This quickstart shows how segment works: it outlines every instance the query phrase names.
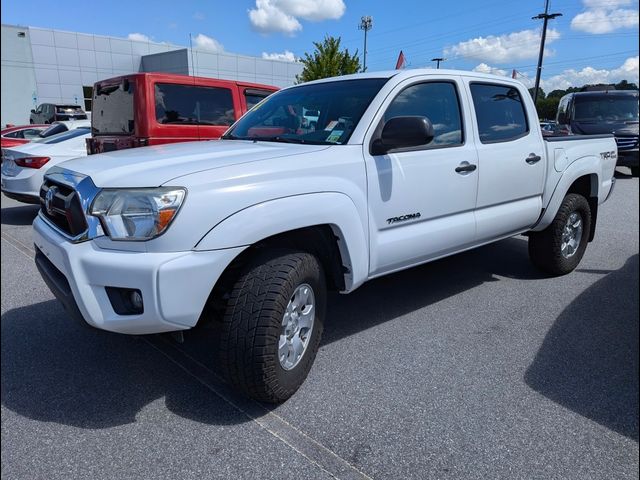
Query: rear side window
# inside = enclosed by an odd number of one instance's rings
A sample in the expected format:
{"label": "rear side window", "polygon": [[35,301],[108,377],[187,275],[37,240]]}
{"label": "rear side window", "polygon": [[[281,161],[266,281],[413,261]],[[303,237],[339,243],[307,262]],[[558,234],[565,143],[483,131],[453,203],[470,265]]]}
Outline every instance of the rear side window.
{"label": "rear side window", "polygon": [[206,87],[172,84],[159,84],[155,84],[155,106],[157,122],[163,124],[177,124],[227,126],[232,124],[235,120],[235,115],[231,90],[226,88]]}
{"label": "rear side window", "polygon": [[426,147],[441,147],[461,145],[463,141],[463,136],[461,120],[461,112],[455,85],[448,82],[429,82],[409,86],[396,96],[389,106],[384,116],[385,122],[394,117],[401,116],[426,116],[431,122],[434,129],[434,140]]}
{"label": "rear side window", "polygon": [[517,139],[527,134],[529,130],[523,101],[517,89],[510,86],[472,83],[470,87],[477,119],[479,136],[482,143],[504,142]]}

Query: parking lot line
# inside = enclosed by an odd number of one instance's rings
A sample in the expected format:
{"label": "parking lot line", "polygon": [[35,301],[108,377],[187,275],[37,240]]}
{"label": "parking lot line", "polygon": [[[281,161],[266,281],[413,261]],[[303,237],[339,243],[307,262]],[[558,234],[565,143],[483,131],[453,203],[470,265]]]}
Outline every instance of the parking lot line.
{"label": "parking lot line", "polygon": [[224,384],[214,372],[193,357],[160,336],[142,337],[145,342],[162,354],[184,371],[231,406],[247,417],[315,465],[335,478],[349,480],[371,480],[371,478],[340,456],[303,432],[261,404],[237,394]]}
{"label": "parking lot line", "polygon": [[33,260],[35,253],[34,249],[29,247],[21,242],[17,239],[5,231],[1,232],[2,239],[18,250],[20,252],[31,260]]}

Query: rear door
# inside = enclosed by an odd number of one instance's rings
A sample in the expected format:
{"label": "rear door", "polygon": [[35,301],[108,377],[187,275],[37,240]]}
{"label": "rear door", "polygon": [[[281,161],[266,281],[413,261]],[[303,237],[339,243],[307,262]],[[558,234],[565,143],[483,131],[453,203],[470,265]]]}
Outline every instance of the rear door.
{"label": "rear door", "polygon": [[527,91],[518,84],[494,83],[467,78],[465,80],[472,103],[478,159],[478,167],[480,171],[476,209],[477,232],[476,241],[481,242],[525,230],[536,222],[541,212],[543,187],[546,169],[545,153],[536,112],[529,111],[527,107],[532,104],[524,101]]}
{"label": "rear door", "polygon": [[[464,113],[468,110],[461,78],[442,80],[414,77],[398,85],[384,101],[365,138],[364,153],[366,163],[370,214],[370,272],[374,276],[420,263],[460,249],[473,242],[475,231],[474,211],[478,184],[477,156],[468,118]],[[434,126],[434,141],[424,146],[390,152],[384,155],[371,155],[369,145],[376,129],[391,118],[406,115],[428,116]]]}

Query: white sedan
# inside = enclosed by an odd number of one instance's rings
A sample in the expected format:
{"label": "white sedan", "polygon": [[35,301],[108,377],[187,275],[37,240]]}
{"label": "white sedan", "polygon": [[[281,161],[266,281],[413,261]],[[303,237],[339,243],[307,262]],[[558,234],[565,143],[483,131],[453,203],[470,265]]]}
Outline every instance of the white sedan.
{"label": "white sedan", "polygon": [[71,129],[49,137],[3,151],[4,157],[1,173],[1,190],[8,197],[26,203],[39,204],[39,192],[45,172],[51,167],[70,159],[87,155],[86,140],[92,134],[89,126]]}

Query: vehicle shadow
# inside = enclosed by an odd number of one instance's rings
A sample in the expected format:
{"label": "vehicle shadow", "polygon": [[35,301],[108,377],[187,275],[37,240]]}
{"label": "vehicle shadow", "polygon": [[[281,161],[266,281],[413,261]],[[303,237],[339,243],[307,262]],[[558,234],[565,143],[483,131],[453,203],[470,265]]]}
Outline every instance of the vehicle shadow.
{"label": "vehicle shadow", "polygon": [[3,225],[26,226],[32,224],[38,212],[39,208],[37,205],[25,205],[23,206],[15,206],[3,208],[1,209],[0,220]]}
{"label": "vehicle shadow", "polygon": [[[32,419],[93,429],[110,427],[133,422],[146,405],[162,398],[169,410],[188,419],[211,424],[234,424],[246,422],[248,418],[188,375],[178,366],[167,360],[143,338],[113,334],[85,327],[71,321],[57,301],[48,301],[7,311],[1,316],[2,404],[10,410]],[[331,295],[323,345],[328,344],[489,281],[499,281],[502,276],[528,280],[542,277],[528,262],[526,241],[522,238],[512,238],[501,242],[369,282],[350,296]],[[185,335],[185,343],[175,346],[216,375],[218,371],[215,359],[215,331],[204,326]],[[228,387],[218,378],[212,378],[212,384],[227,396]]]}
{"label": "vehicle shadow", "polygon": [[638,335],[639,299],[638,295],[639,263],[637,254],[628,259],[623,267],[605,276],[578,296],[562,313],[549,331],[534,361],[525,374],[525,381],[531,388],[557,403],[614,431],[638,441],[639,429],[638,425],[639,365]]}

